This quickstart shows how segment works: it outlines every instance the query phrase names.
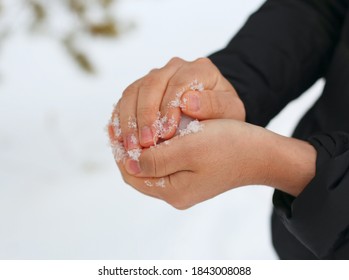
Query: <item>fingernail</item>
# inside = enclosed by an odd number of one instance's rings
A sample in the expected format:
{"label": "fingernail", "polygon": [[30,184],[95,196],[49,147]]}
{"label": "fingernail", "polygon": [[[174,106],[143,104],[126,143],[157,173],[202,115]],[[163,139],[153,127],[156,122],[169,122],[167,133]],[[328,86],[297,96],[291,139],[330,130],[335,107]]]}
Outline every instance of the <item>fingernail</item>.
{"label": "fingernail", "polygon": [[138,148],[138,143],[139,145],[138,141],[137,136],[136,138],[135,134],[129,134],[127,137],[127,150],[130,150]]}
{"label": "fingernail", "polygon": [[143,128],[142,126],[141,133],[141,138],[143,143],[148,143],[153,142],[153,135],[152,131],[148,126],[144,126]]}
{"label": "fingernail", "polygon": [[134,160],[129,160],[131,159],[127,160],[125,167],[127,172],[131,175],[135,175],[141,172],[141,168],[139,162]]}
{"label": "fingernail", "polygon": [[188,104],[187,104],[189,111],[193,111],[194,112],[199,111],[200,107],[200,100],[197,94],[190,94],[188,98]]}

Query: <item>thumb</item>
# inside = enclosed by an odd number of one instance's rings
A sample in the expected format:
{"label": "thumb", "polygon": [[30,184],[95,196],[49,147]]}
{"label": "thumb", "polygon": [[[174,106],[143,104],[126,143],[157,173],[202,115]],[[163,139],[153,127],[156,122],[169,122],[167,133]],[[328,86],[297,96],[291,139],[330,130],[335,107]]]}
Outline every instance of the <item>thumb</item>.
{"label": "thumb", "polygon": [[196,135],[189,135],[180,139],[179,140],[178,136],[162,143],[155,147],[151,148],[143,149],[138,162],[128,158],[125,163],[125,168],[128,174],[138,177],[149,177],[158,178],[167,176],[183,170],[189,170],[192,166],[192,157],[187,155],[194,150],[193,143],[198,142],[195,138]]}
{"label": "thumb", "polygon": [[203,124],[200,124],[200,129],[198,126],[198,131],[189,135],[179,135],[152,148],[143,149],[138,162],[127,158],[125,165],[126,172],[131,175],[138,177],[156,177],[154,178],[164,177],[182,171],[195,171],[198,166],[198,163],[201,164],[203,155],[202,151],[203,143],[205,140],[204,131],[200,131],[203,129]]}
{"label": "thumb", "polygon": [[215,119],[228,119],[245,120],[245,111],[244,106],[241,100],[235,92],[229,91],[203,90],[205,91],[189,91],[183,94],[181,98],[182,104],[185,104],[182,109],[183,113],[189,116],[200,120]]}

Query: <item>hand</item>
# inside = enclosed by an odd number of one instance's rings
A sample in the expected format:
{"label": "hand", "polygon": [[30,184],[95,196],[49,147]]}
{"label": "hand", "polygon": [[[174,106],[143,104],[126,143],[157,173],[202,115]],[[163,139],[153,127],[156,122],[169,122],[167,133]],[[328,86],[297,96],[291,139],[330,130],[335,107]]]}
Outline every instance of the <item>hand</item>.
{"label": "hand", "polygon": [[243,104],[231,84],[223,77],[219,71],[209,59],[203,58],[190,62],[185,61],[179,58],[172,58],[163,68],[151,70],[149,74],[130,85],[124,92],[113,114],[112,119],[117,119],[118,126],[109,125],[109,132],[112,139],[118,138],[124,145],[126,151],[153,145],[159,138],[168,139],[174,135],[180,119],[181,109],[186,115],[200,120],[226,118],[245,120],[245,112]]}
{"label": "hand", "polygon": [[119,167],[125,181],[136,189],[145,194],[162,199],[178,209],[185,209],[234,188],[247,185],[268,185],[297,196],[309,182],[315,173],[315,150],[309,143],[281,136],[259,127],[242,122],[231,120],[212,120],[201,122],[205,125],[201,132],[171,139],[168,145],[162,144],[152,149],[144,149],[138,162],[127,159],[125,165],[119,162]]}

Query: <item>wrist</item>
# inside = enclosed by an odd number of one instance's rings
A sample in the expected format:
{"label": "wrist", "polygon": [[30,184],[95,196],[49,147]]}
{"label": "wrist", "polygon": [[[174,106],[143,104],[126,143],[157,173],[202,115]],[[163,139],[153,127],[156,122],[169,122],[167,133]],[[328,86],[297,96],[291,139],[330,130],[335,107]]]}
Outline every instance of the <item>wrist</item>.
{"label": "wrist", "polygon": [[315,176],[316,166],[316,151],[314,147],[307,142],[293,138],[281,136],[282,135],[273,134],[274,141],[270,141],[268,146],[270,146],[268,176],[269,185],[279,190],[287,193],[295,197],[299,195]]}

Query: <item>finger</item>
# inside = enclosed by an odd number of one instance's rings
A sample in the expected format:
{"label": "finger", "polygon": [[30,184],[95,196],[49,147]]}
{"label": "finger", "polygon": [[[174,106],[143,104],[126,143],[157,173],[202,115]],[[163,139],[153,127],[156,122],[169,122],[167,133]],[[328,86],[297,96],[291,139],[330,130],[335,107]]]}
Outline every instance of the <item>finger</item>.
{"label": "finger", "polygon": [[[152,145],[156,142],[158,137],[162,137],[167,127],[167,123],[168,117],[164,111],[159,116],[160,106],[169,81],[171,78],[185,62],[185,61],[179,58],[172,58],[162,69],[154,69],[146,76],[142,80],[139,90],[137,106],[137,117],[139,128],[139,134],[140,144],[144,147],[148,147]],[[178,110],[177,114],[179,119],[180,112]]]}
{"label": "finger", "polygon": [[183,87],[187,90],[188,89],[200,91],[204,89],[217,90],[227,90],[231,85],[223,78],[218,69],[208,58],[200,58],[184,65],[180,68],[169,82],[169,87],[175,87],[176,91],[179,87]]}
{"label": "finger", "polygon": [[130,174],[139,177],[154,177],[158,178],[170,175],[182,171],[194,171],[197,166],[197,162],[198,144],[200,147],[200,133],[184,136],[177,136],[169,140],[162,143],[155,148],[147,149],[143,150],[138,162],[130,160],[126,160],[125,164],[125,168],[129,175]]}
{"label": "finger", "polygon": [[116,106],[115,106],[110,120],[108,124],[108,130],[109,138],[111,142],[112,143],[116,141],[122,142],[122,133],[120,125],[120,116],[119,118],[120,112],[119,106],[120,108],[120,102],[119,100]]}
{"label": "finger", "polygon": [[140,148],[137,130],[136,107],[138,96],[138,91],[140,83],[140,79],[126,88],[120,101],[120,104],[118,108],[120,112],[119,123],[120,121],[120,126],[122,133],[123,141],[126,151],[136,150]]}
{"label": "finger", "polygon": [[195,186],[193,190],[192,182],[195,176],[193,172],[185,171],[178,172],[165,177],[157,178],[149,177],[151,178],[139,178],[128,174],[125,169],[124,165],[119,165],[120,170],[123,176],[124,181],[129,185],[138,191],[146,195],[163,200],[172,206],[178,209],[186,209],[192,206],[197,203],[195,199],[196,193]]}
{"label": "finger", "polygon": [[138,191],[151,197],[163,199],[165,196],[165,191],[168,191],[170,185],[170,181],[168,177],[156,178],[150,177],[140,178],[130,175],[127,173],[124,165],[120,163],[117,163],[121,173],[124,181],[129,185],[131,186]]}
{"label": "finger", "polygon": [[182,109],[183,113],[193,118],[201,120],[214,119],[232,119],[243,120],[244,113],[243,108],[244,108],[241,100],[234,91],[232,92],[233,88],[229,91],[205,90],[201,92],[195,91],[190,91],[183,94],[182,100],[185,100],[185,105]]}
{"label": "finger", "polygon": [[[179,108],[185,108],[186,106],[187,99],[182,97],[183,94],[188,91],[195,91],[200,92],[205,89],[218,90],[226,90],[232,86],[221,76],[219,71],[208,58],[201,58],[184,65],[173,75],[168,84],[161,106],[161,111],[167,113],[171,119],[176,121],[178,123],[180,116],[180,112]],[[163,138],[168,139],[174,135],[175,131],[172,130]]]}

